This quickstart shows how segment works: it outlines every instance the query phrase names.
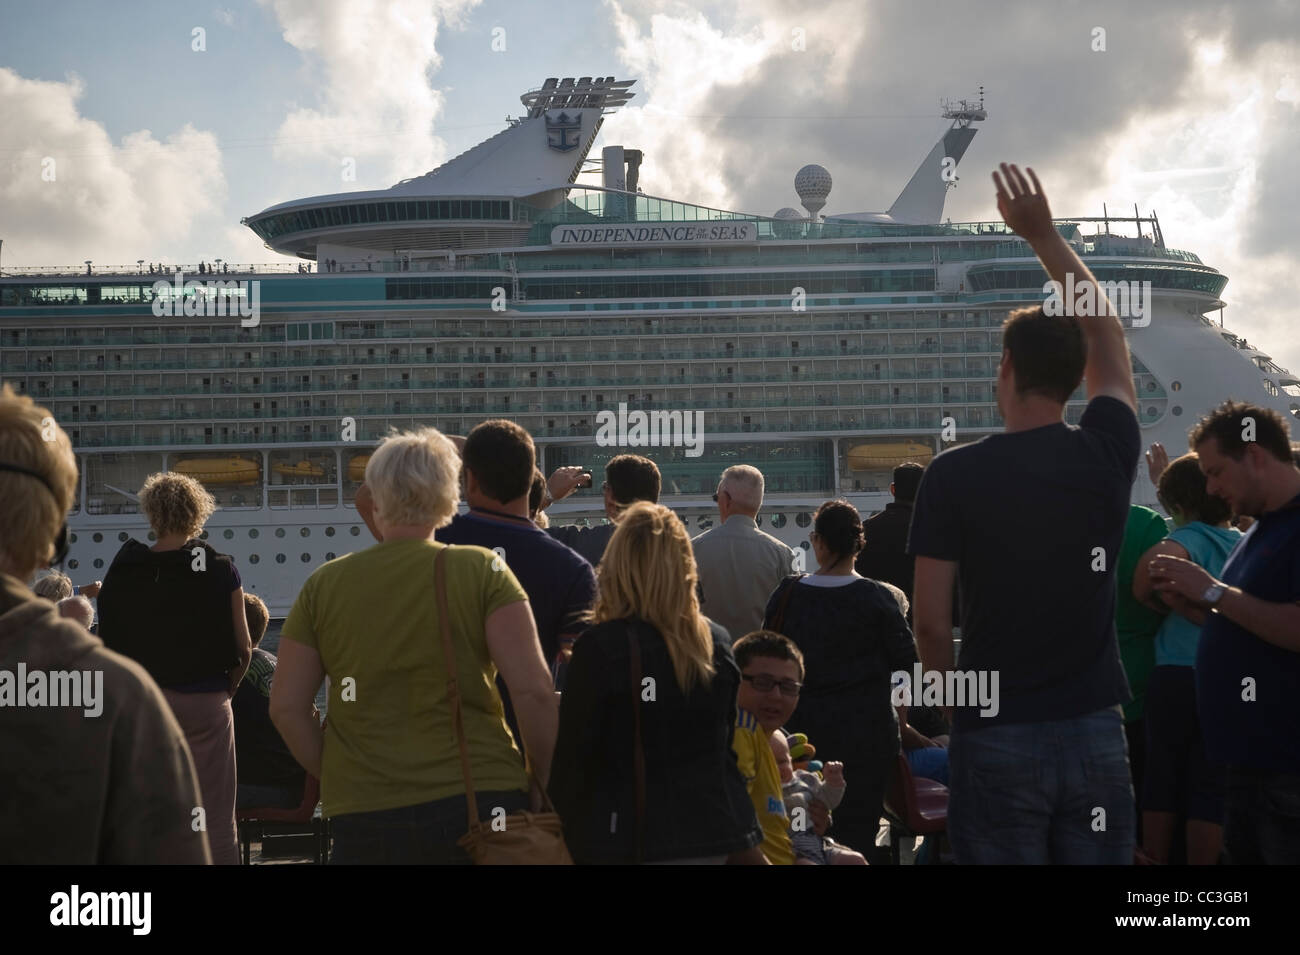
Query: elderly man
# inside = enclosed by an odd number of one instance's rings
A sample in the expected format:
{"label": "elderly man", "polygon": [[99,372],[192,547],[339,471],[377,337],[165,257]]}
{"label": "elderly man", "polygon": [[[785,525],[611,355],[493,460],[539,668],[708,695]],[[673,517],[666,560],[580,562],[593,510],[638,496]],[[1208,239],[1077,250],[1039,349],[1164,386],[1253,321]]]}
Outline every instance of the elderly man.
{"label": "elderly man", "polygon": [[724,626],[735,639],[761,628],[765,608],[773,590],[792,570],[792,551],[778,540],[758,528],[756,518],[763,501],[764,479],[759,469],[746,465],[736,465],[723,472],[715,498],[722,523],[692,540],[702,591],[701,609],[704,614]]}

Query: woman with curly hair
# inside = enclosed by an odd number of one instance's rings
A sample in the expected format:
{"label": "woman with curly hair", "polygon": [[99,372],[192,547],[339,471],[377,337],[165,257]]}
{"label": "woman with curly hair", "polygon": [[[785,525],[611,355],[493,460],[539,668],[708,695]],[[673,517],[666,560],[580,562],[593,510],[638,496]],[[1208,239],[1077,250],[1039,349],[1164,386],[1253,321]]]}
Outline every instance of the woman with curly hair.
{"label": "woman with curly hair", "polygon": [[108,647],[139,662],[161,687],[191,749],[203,799],[204,821],[215,864],[239,864],[236,818],[236,753],[231,699],[250,663],[252,648],[245,615],[242,582],[231,557],[220,554],[200,539],[203,527],[215,509],[214,499],[198,481],[178,473],[155,473],[146,480],[138,498],[157,541],[151,546],[130,538],[114,557],[99,594],[100,636]]}

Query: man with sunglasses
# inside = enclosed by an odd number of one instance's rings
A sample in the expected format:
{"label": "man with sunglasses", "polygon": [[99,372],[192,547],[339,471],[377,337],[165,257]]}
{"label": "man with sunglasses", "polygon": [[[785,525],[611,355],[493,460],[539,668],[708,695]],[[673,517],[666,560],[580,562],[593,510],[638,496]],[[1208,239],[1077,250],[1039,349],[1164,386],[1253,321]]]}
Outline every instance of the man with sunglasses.
{"label": "man with sunglasses", "polygon": [[718,506],[720,524],[692,539],[692,545],[700,579],[701,612],[727,629],[734,639],[761,628],[770,595],[793,569],[793,557],[791,549],[758,527],[757,516],[763,502],[764,478],[758,469],[748,465],[737,465],[724,470],[713,498]]}

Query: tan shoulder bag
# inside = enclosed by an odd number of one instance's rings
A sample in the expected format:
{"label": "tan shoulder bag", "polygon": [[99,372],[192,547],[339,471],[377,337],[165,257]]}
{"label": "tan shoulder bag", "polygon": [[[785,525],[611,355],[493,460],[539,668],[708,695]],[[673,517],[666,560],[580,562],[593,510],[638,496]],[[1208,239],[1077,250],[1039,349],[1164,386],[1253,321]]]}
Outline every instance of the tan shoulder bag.
{"label": "tan shoulder bag", "polygon": [[[444,557],[451,546],[445,546],[435,558],[435,577],[440,631],[448,674],[447,694],[452,710],[453,725],[457,735],[467,803],[468,832],[457,841],[476,865],[572,865],[573,861],[564,841],[561,821],[543,790],[545,813],[517,812],[506,817],[503,830],[494,829],[492,822],[482,822],[479,817],[464,727],[461,695],[459,690],[448,606]],[[531,785],[533,777],[529,768],[528,777]]]}

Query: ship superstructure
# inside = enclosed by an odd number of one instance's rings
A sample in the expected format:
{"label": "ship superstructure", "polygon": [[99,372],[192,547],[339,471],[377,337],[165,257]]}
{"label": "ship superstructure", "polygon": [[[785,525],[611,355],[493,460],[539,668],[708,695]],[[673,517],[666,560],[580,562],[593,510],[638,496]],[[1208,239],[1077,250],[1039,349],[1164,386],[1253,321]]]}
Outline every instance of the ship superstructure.
{"label": "ship superstructure", "polygon": [[[426,424],[460,435],[488,417],[509,416],[535,435],[545,470],[574,463],[597,471],[596,488],[555,505],[551,520],[602,519],[598,472],[612,455],[630,450],[656,459],[664,475],[664,498],[697,534],[717,519],[711,496],[721,471],[736,462],[756,464],[768,478],[762,526],[794,546],[804,546],[816,504],[842,494],[867,513],[885,506],[892,467],[1001,429],[995,394],[1001,324],[1010,308],[1042,302],[1046,277],[1026,244],[999,222],[942,223],[943,199],[985,113],[982,101],[947,106],[950,125],[888,212],[820,216],[832,179],[821,166],[804,167],[796,182],[805,213],[787,208],[770,217],[709,208],[640,192],[638,150],[604,147],[602,185],[577,182],[605,115],[630,99],[632,80],[551,79],[522,97],[526,113],[491,138],[433,171],[383,190],[323,196],[276,205],[244,220],[268,245],[305,265],[185,267],[192,289],[136,268],[28,269],[0,274],[0,376],[50,408],[75,442],[82,476],[68,569],[78,579],[101,576],[123,539],[147,534],[135,496],[146,474],[169,467],[202,480],[222,506],[207,526],[212,545],[233,555],[276,616],[286,612],[305,577],[323,561],[371,542],[352,504],[371,448],[390,429]],[[1197,417],[1229,395],[1297,413],[1296,377],[1212,320],[1228,278],[1193,254],[1166,247],[1155,216],[1060,219],[1058,227],[1102,281],[1150,281],[1155,295],[1149,323],[1128,329],[1144,439],[1178,450]],[[703,446],[613,446],[597,442],[599,415],[617,411],[703,414]],[[256,283],[257,321],[213,303],[248,305],[247,283]],[[1155,504],[1144,470],[1135,485],[1134,500]],[[1085,407],[1082,389],[1066,408],[1073,423]]]}

